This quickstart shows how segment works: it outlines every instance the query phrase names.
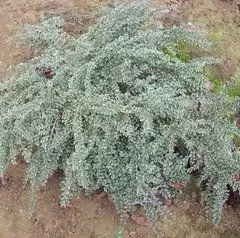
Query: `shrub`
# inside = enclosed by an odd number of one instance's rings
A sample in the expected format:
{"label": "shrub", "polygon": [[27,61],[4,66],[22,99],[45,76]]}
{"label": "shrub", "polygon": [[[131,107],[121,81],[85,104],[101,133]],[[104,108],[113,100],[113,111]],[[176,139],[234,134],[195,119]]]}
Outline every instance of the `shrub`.
{"label": "shrub", "polygon": [[78,39],[64,33],[62,26],[64,22],[58,17],[48,19],[35,26],[29,26],[25,29],[24,40],[34,47],[36,56],[28,61],[19,65],[4,83],[0,83],[0,173],[3,174],[9,163],[14,162],[19,154],[23,155],[28,165],[26,175],[33,193],[39,185],[45,183],[53,172],[60,169],[65,173],[61,185],[62,192],[61,204],[66,205],[72,196],[76,196],[82,190],[91,193],[100,187],[106,191],[120,211],[127,211],[137,204],[143,206],[150,219],[154,220],[159,213],[165,214],[167,200],[178,194],[178,188],[190,180],[191,173],[196,170],[200,173],[199,183],[205,183],[204,197],[207,208],[211,212],[214,222],[218,222],[221,215],[221,209],[227,197],[227,184],[237,190],[239,186],[233,175],[240,171],[239,157],[233,146],[233,136],[238,134],[237,128],[229,119],[229,115],[234,113],[236,102],[223,91],[215,95],[205,87],[207,80],[204,67],[215,62],[209,57],[190,58],[185,54],[181,58],[177,50],[188,45],[199,47],[204,51],[209,47],[209,43],[201,33],[180,27],[165,29],[147,27],[147,23],[152,19],[154,11],[149,10],[144,2],[118,7],[111,11],[86,33]]}

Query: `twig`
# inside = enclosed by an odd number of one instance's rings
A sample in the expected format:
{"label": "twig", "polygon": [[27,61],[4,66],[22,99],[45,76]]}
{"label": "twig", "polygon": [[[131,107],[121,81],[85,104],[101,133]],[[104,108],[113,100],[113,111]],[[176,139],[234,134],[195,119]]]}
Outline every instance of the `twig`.
{"label": "twig", "polygon": [[51,131],[50,136],[49,144],[50,144],[54,136],[53,137],[56,126],[58,118],[57,114],[56,116],[55,114],[54,119]]}

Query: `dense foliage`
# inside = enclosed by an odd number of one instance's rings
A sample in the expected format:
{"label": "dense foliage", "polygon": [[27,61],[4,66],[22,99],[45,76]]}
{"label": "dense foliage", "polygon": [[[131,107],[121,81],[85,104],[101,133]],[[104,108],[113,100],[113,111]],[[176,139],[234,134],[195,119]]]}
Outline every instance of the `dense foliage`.
{"label": "dense foliage", "polygon": [[169,29],[151,27],[147,24],[152,18],[154,12],[150,10],[142,3],[119,7],[107,13],[96,26],[91,27],[87,33],[78,39],[66,34],[61,26],[65,23],[57,17],[46,20],[35,26],[26,26],[24,39],[34,47],[36,56],[28,61],[18,66],[5,82],[0,84],[0,174],[3,175],[9,163],[15,161],[20,152],[28,163],[27,178],[33,191],[48,179],[54,171],[60,169],[64,172],[61,202],[64,206],[72,196],[76,196],[82,189],[90,193],[102,187],[109,195],[119,210],[126,210],[138,204],[143,206],[150,218],[164,212],[166,207],[164,201],[176,195],[179,185],[189,182],[192,172],[197,170],[200,174],[199,182],[205,184],[204,197],[207,206],[213,217],[214,223],[219,220],[222,207],[227,197],[227,185],[229,184],[235,189],[240,188],[232,175],[239,173],[240,169],[239,156],[233,146],[233,136],[238,134],[237,128],[228,118],[235,110],[236,102],[223,91],[217,94],[212,93],[206,85],[205,66],[214,63],[213,59],[205,57],[193,58],[179,56],[178,47],[184,43],[205,50],[209,45],[206,39],[200,33],[181,27],[173,27]]}

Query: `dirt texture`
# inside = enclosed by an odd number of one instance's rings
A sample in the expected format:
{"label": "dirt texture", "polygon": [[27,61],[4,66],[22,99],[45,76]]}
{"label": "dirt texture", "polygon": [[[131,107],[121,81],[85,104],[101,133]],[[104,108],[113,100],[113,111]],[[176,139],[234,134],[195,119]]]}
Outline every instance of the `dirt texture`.
{"label": "dirt texture", "polygon": [[[38,190],[37,204],[34,215],[30,217],[28,212],[29,206],[29,189],[24,179],[25,163],[20,163],[19,165],[10,167],[6,176],[5,182],[0,182],[0,238],[110,238],[115,237],[119,222],[119,217],[112,204],[104,194],[96,195],[90,198],[81,195],[78,199],[74,199],[69,207],[65,208],[60,207],[59,202],[60,191],[59,184],[61,175],[57,173],[50,178],[46,186]],[[28,48],[18,47],[15,41],[10,40],[23,25],[40,21],[41,14],[62,15],[66,20],[66,31],[74,35],[78,35],[86,31],[89,26],[93,24],[97,17],[96,13],[105,7],[111,6],[115,1],[93,0],[0,0],[0,80],[4,80],[9,68],[31,57],[31,53]],[[223,77],[229,79],[240,62],[240,23],[239,19],[240,13],[240,4],[239,0],[161,0],[153,0],[153,6],[159,8],[163,15],[163,23],[167,26],[178,25],[184,22],[195,22],[208,31],[215,45],[215,55],[222,59],[224,63],[219,69]],[[165,238],[227,238],[240,237],[240,205],[225,205],[222,223],[216,227],[212,226],[210,221],[206,216],[198,192],[190,187],[184,193],[181,199],[175,200],[171,206],[172,215],[170,219],[158,221]],[[124,237],[129,238],[152,238],[156,237],[142,214],[136,213],[129,220]]]}
{"label": "dirt texture", "polygon": [[[30,217],[29,210],[29,188],[24,179],[24,175],[26,166],[23,162],[9,168],[4,184],[0,184],[0,237],[3,238],[114,238],[119,225],[119,216],[115,210],[113,204],[108,200],[107,196],[102,196],[102,194],[95,194],[89,197],[82,195],[79,198],[73,199],[69,207],[64,208],[59,205],[60,190],[59,185],[61,174],[57,173],[52,176],[46,185],[39,188],[37,199],[37,203],[34,214]],[[190,186],[184,193],[181,199],[173,201],[171,208],[171,216],[167,219],[159,220],[158,226],[162,231],[165,238],[183,238],[187,237],[194,238],[217,238],[240,237],[239,224],[240,226],[240,206],[235,203],[235,205],[226,205],[224,209],[223,221],[218,227],[214,227],[204,213],[203,206],[199,198],[198,192]],[[129,219],[124,236],[127,238],[154,238],[156,237],[144,216],[140,213],[135,213]]]}

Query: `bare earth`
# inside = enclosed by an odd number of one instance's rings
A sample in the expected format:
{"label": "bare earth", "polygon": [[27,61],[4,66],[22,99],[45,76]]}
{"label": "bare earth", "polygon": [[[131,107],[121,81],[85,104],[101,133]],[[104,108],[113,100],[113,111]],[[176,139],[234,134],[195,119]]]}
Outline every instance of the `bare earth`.
{"label": "bare earth", "polygon": [[[28,212],[29,204],[29,191],[24,182],[25,164],[10,167],[6,184],[0,184],[0,238],[114,238],[119,222],[118,216],[113,205],[106,197],[98,198],[87,198],[83,196],[72,201],[71,206],[67,208],[60,208],[59,203],[60,190],[58,185],[60,175],[56,174],[51,178],[46,187],[39,188],[36,212],[30,219]],[[67,21],[66,30],[77,35],[85,31],[94,21],[94,12],[112,1],[105,0],[19,0],[0,0],[0,80],[4,80],[8,68],[17,64],[29,58],[31,54],[28,48],[17,47],[14,41],[8,40],[25,24],[39,21],[41,13],[63,15]],[[219,68],[224,78],[228,79],[240,62],[240,0],[170,0],[153,0],[154,7],[160,7],[163,2],[173,10],[164,18],[167,24],[188,21],[196,22],[209,31],[209,35],[216,45],[215,54],[224,61],[224,65]],[[233,206],[229,205],[224,208],[224,214],[222,224],[214,228],[204,214],[202,205],[194,191],[188,189],[184,194],[181,202],[176,200],[171,208],[173,214],[170,220],[158,221],[165,238],[227,238],[240,237],[240,209],[238,205]],[[142,222],[130,221],[124,237],[131,238],[152,238],[156,237],[149,226]]]}

